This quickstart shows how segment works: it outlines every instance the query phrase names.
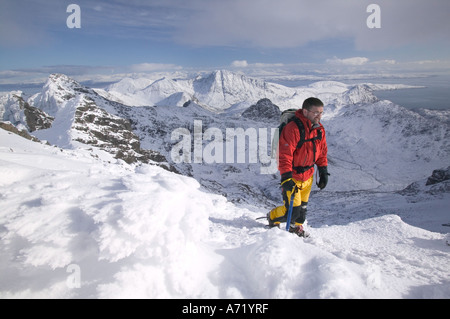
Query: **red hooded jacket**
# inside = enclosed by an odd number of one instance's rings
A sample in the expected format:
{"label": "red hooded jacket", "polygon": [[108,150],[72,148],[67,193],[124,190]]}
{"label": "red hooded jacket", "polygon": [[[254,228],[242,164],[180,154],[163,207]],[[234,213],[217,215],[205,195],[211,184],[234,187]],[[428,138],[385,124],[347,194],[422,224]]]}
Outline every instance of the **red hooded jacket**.
{"label": "red hooded jacket", "polygon": [[[322,124],[316,128],[312,128],[312,122],[304,116],[302,109],[296,111],[295,116],[302,122],[305,129],[305,141],[301,147],[297,150],[297,146],[300,140],[300,131],[295,121],[290,121],[283,129],[279,141],[279,163],[278,167],[281,175],[292,171],[292,177],[297,180],[304,181],[308,180],[314,173],[314,169],[313,165],[315,164],[319,167],[327,166],[327,146],[325,130]],[[307,167],[313,166],[302,173],[293,167]],[[322,130],[322,137],[313,141],[306,141],[318,136],[318,131]],[[314,149],[313,142],[315,145],[315,152]]]}

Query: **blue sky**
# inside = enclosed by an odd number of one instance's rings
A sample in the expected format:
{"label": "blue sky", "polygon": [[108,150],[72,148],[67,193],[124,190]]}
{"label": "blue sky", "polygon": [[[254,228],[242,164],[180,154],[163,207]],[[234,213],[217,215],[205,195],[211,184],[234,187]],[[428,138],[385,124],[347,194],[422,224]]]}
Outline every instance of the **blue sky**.
{"label": "blue sky", "polygon": [[[113,0],[105,1],[83,0],[0,0],[0,83],[39,80],[54,72],[64,73],[76,77],[95,80],[111,78],[115,75],[161,71],[190,71],[227,68],[254,74],[296,74],[399,73],[446,72],[450,71],[450,20],[450,1],[444,0],[252,0]],[[69,4],[77,4],[80,9],[81,28],[69,28],[66,21],[74,11],[66,12]],[[367,20],[374,11],[366,12],[369,4],[378,4],[381,28],[368,28]]]}

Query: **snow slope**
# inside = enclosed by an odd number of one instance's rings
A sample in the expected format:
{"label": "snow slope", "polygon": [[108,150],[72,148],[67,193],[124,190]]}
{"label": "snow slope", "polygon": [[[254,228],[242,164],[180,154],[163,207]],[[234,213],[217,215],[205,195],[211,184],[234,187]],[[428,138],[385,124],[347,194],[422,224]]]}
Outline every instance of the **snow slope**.
{"label": "snow slope", "polygon": [[[448,235],[423,228],[420,221],[431,220],[433,225],[448,221],[449,193],[427,196],[427,205],[407,201],[403,195],[391,193],[334,195],[325,206],[317,196],[314,216],[310,222],[311,239],[302,239],[279,229],[265,230],[255,218],[266,212],[251,207],[243,208],[229,202],[222,196],[206,193],[195,179],[175,174],[151,165],[129,165],[105,156],[103,161],[86,151],[64,150],[26,140],[0,129],[0,255],[0,298],[448,298],[450,294],[450,247],[445,244]],[[412,218],[418,225],[412,226],[400,217],[416,205],[429,209]]]}

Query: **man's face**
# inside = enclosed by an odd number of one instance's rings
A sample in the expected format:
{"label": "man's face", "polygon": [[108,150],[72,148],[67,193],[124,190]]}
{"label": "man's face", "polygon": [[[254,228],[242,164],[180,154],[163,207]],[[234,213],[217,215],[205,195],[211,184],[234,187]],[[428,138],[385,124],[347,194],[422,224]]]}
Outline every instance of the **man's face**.
{"label": "man's face", "polygon": [[310,110],[304,109],[303,108],[303,113],[305,117],[309,119],[312,123],[313,124],[318,124],[320,123],[321,115],[322,117],[324,107],[322,106],[313,106]]}

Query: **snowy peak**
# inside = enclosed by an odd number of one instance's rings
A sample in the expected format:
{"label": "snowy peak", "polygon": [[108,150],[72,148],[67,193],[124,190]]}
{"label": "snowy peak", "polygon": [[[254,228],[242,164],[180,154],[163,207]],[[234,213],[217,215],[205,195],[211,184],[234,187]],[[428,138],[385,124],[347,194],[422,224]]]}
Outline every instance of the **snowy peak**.
{"label": "snowy peak", "polygon": [[137,91],[144,89],[148,86],[154,82],[153,80],[144,78],[135,79],[127,77],[119,81],[119,82],[109,85],[107,89],[108,91],[121,92],[131,94],[135,93]]}
{"label": "snowy peak", "polygon": [[89,93],[94,94],[93,90],[84,86],[67,76],[62,74],[51,74],[44,86],[42,91],[31,97],[28,102],[52,115],[55,115],[59,109],[66,107],[69,101],[76,97],[77,93]]}
{"label": "snowy peak", "polygon": [[99,93],[108,98],[129,106],[182,106],[186,102],[193,99],[193,93],[189,81],[170,79],[166,77],[163,77],[156,80],[141,78],[138,79],[126,78],[118,82],[107,87],[104,91]]}
{"label": "snowy peak", "polygon": [[369,103],[374,103],[378,101],[378,98],[373,94],[373,90],[367,85],[364,84],[360,85],[356,85],[352,87],[347,91],[344,94],[344,103],[346,104]]}
{"label": "snowy peak", "polygon": [[[100,96],[93,90],[80,84],[74,80],[62,74],[51,74],[41,92],[34,95],[26,102],[19,96],[13,95],[17,104],[11,104],[11,97],[6,101],[2,101],[3,109],[8,106],[9,113],[4,112],[3,117],[11,118],[11,110],[17,110],[12,114],[16,117],[23,114],[18,123],[23,123],[29,132],[37,130],[33,134],[40,139],[62,148],[76,149],[78,148],[102,150],[128,163],[154,163],[168,169],[174,170],[159,152],[141,149],[140,139],[133,131],[130,121],[115,114],[115,108],[125,107]],[[41,110],[46,110],[53,115],[52,117]],[[29,106],[33,104],[40,108]],[[22,109],[22,113],[17,112]]]}
{"label": "snowy peak", "polygon": [[112,96],[130,106],[182,106],[189,101],[193,101],[208,110],[219,113],[238,103],[246,102],[250,105],[265,97],[264,91],[267,84],[263,81],[256,79],[252,79],[242,75],[227,71],[221,70],[203,75],[199,75],[191,79],[172,79],[165,77],[159,79],[144,87],[142,86],[150,80],[140,79],[125,79],[115,84],[109,86],[106,90]]}
{"label": "snowy peak", "polygon": [[181,106],[190,99],[192,98],[193,93],[186,81],[179,81],[171,79],[165,77],[155,81],[150,85],[142,90],[144,96],[150,97],[148,101],[152,101],[153,105],[162,106]]}
{"label": "snowy peak", "polygon": [[249,78],[244,75],[222,70],[218,70],[206,75],[197,77],[193,82],[194,87],[196,94],[217,94],[217,93],[225,95],[241,95],[242,92],[249,88],[256,89],[264,89],[266,85],[264,81],[257,79]]}
{"label": "snowy peak", "polygon": [[246,76],[227,71],[220,70],[222,71],[216,71],[204,77],[197,78],[193,83],[193,85],[195,96],[200,102],[205,104],[218,111],[224,110],[235,104],[246,101],[254,103],[261,98],[265,97],[265,92],[264,92],[266,85],[264,81],[248,78]]}
{"label": "snowy peak", "polygon": [[71,89],[75,90],[76,88],[80,88],[81,86],[78,82],[64,74],[58,74],[54,73],[56,74],[50,74],[48,79],[45,85],[44,84],[44,88],[54,86],[58,86],[58,89],[64,89],[68,90]]}

